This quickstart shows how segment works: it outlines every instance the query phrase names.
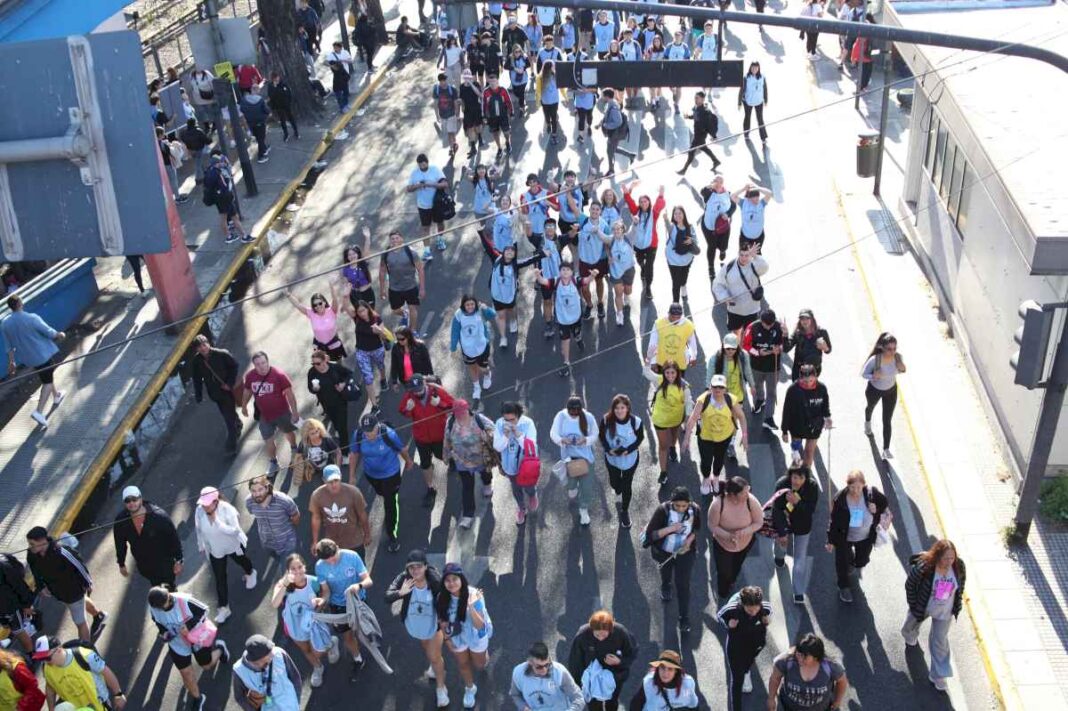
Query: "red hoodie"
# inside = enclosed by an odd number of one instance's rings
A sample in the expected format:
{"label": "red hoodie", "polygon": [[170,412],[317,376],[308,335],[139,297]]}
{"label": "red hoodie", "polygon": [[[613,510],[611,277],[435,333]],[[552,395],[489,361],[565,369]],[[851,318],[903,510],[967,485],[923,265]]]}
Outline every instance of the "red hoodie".
{"label": "red hoodie", "polygon": [[[653,222],[652,233],[652,240],[650,244],[650,248],[657,248],[658,244],[657,226],[659,221],[659,217],[666,204],[664,197],[659,194],[652,206],[652,218]],[[632,215],[635,217],[639,214],[639,207],[637,203],[629,192],[624,192],[624,199]]]}
{"label": "red hoodie", "polygon": [[[443,442],[448,412],[453,408],[453,397],[441,386],[431,383],[426,383],[423,395],[419,396],[412,392],[406,392],[401,399],[398,409],[401,415],[413,420],[412,434],[415,441],[420,444],[427,444]],[[433,405],[429,402],[436,395],[441,399],[437,405]],[[408,402],[414,402],[414,408],[408,409]]]}

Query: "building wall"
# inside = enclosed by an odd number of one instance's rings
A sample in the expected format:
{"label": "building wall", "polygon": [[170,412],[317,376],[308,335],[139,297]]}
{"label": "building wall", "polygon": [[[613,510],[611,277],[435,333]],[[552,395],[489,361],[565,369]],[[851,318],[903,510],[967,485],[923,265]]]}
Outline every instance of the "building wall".
{"label": "building wall", "polygon": [[[1004,186],[996,177],[997,166],[990,166],[959,111],[944,94],[933,107],[919,85],[913,110],[904,202],[905,209],[912,212],[910,238],[941,301],[944,313],[952,320],[955,334],[969,359],[1003,431],[1018,470],[1024,467],[1034,433],[1043,390],[1030,391],[1014,384],[1009,359],[1016,346],[1012,335],[1021,323],[1016,310],[1021,302],[1031,298],[1041,303],[1068,300],[1068,277],[1041,277],[1029,275],[1029,266],[1016,244],[1029,241],[1013,231],[1020,228],[1014,218],[1015,206],[1006,202]],[[1050,473],[1068,467],[1068,411],[1064,411],[1050,461]],[[1055,323],[1054,334],[1059,334],[1064,316],[1063,312]],[[951,170],[945,170],[947,155],[952,157]]]}

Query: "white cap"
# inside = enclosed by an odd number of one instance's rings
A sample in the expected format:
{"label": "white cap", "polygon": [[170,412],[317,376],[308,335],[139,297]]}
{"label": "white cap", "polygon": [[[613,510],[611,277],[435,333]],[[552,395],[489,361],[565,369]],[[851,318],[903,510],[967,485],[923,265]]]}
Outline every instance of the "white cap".
{"label": "white cap", "polygon": [[723,339],[723,346],[726,348],[733,348],[737,349],[739,345],[738,336],[734,333],[730,331]]}
{"label": "white cap", "polygon": [[725,375],[721,374],[714,374],[711,378],[710,383],[710,387],[726,387],[727,381]]}
{"label": "white cap", "polygon": [[122,494],[122,498],[124,501],[128,498],[134,497],[137,498],[142,498],[142,494],[140,489],[137,486],[131,485],[124,488]]}

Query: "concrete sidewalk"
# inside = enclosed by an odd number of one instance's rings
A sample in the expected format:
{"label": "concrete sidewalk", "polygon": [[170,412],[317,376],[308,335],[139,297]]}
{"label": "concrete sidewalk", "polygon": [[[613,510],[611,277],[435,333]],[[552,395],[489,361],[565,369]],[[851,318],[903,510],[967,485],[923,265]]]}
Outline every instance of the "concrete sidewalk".
{"label": "concrete sidewalk", "polygon": [[[68,359],[130,339],[128,343],[57,369],[56,384],[67,395],[62,406],[49,414],[49,427],[42,429],[29,417],[38,402],[35,393],[0,431],[0,478],[4,493],[0,500],[0,552],[16,552],[25,548],[25,533],[35,525],[49,526],[77,514],[70,507],[82,490],[89,471],[110,467],[116,430],[127,424],[139,428],[131,433],[141,457],[147,459],[169,423],[152,415],[141,422],[124,423],[129,412],[146,410],[158,396],[163,400],[161,410],[170,412],[184,395],[180,381],[171,372],[160,374],[188,331],[181,325],[173,335],[163,331],[142,337],[137,334],[164,327],[155,299],[140,299],[123,257],[99,259],[95,271],[101,295],[90,311],[92,327],[69,329],[88,334],[71,347]],[[340,117],[332,98],[328,96],[318,123],[300,127],[302,138],[283,143],[277,125],[269,128],[270,161],[253,165],[259,194],[248,198],[239,164],[234,160],[244,226],[258,236],[267,232],[294,191],[294,178],[303,174],[309,162]],[[178,207],[191,255],[197,286],[205,297],[231,272],[233,264],[248,250],[244,244],[225,245],[217,212],[203,203],[188,162],[181,173],[182,189],[191,199]],[[395,47],[387,44],[375,56],[380,68],[369,76],[358,63],[352,80],[353,98],[350,116],[384,77]],[[324,42],[340,34],[337,22],[324,30]],[[145,282],[151,288],[147,267],[143,269]]]}

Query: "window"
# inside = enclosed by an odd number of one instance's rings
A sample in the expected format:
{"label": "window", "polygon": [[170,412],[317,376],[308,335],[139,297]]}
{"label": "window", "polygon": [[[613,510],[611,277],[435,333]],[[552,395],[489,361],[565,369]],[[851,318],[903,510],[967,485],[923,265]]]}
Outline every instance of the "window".
{"label": "window", "polygon": [[932,112],[929,125],[924,159],[924,163],[929,173],[932,173],[935,150],[934,151],[937,133],[937,129],[940,123],[939,117]]}
{"label": "window", "polygon": [[[940,197],[948,204],[948,200],[952,193],[951,188],[954,160],[958,151],[955,142],[948,142],[945,155],[939,175],[935,176],[938,187]],[[964,161],[963,153],[961,154],[959,160]]]}
{"label": "window", "polygon": [[963,152],[958,150],[952,174],[951,189],[947,202],[948,210],[951,218],[956,221],[958,216],[961,196],[965,188],[964,182],[966,169],[966,161],[964,158]]}
{"label": "window", "polygon": [[937,130],[937,134],[933,160],[930,170],[930,174],[933,182],[937,185],[937,179],[948,139],[948,131],[944,125],[940,121]]}
{"label": "window", "polygon": [[967,230],[969,197],[973,190],[977,190],[982,189],[981,185],[975,181],[974,174],[972,170],[965,164],[962,170],[962,180],[959,195],[958,204],[954,218],[959,233],[963,241]]}

